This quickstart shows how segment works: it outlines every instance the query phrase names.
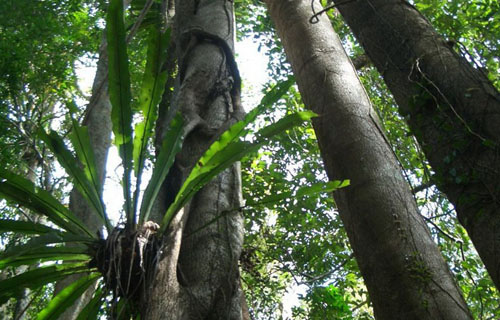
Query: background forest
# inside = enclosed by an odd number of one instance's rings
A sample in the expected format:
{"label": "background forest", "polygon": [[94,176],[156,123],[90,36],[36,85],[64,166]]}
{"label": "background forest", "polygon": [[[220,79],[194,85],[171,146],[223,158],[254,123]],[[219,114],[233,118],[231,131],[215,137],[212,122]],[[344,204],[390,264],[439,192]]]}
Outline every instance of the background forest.
{"label": "background forest", "polygon": [[[305,187],[328,181],[312,124],[294,127],[241,160],[243,196],[247,205],[243,207],[245,230],[245,239],[239,263],[242,285],[251,319],[374,319],[371,301],[331,194],[324,192],[296,192]],[[67,137],[75,121],[85,122],[90,93],[81,91],[77,70],[83,65],[97,65],[102,49],[107,1],[55,0],[36,1],[22,0],[1,0],[0,5],[0,166],[23,176],[64,203],[68,203],[72,185],[53,155],[37,134],[39,129],[54,129],[63,137]],[[326,12],[346,51],[350,57],[380,119],[382,128],[390,143],[420,211],[461,290],[474,318],[479,319],[500,319],[500,296],[464,229],[457,219],[454,207],[435,184],[436,176],[414,135],[410,131],[382,77],[367,56],[335,7]],[[455,51],[489,79],[496,89],[500,90],[500,3],[494,0],[417,0],[411,2],[449,43]],[[234,0],[238,40],[252,39],[268,59],[267,74],[270,80],[264,87],[262,95],[287,82],[292,71],[264,3],[258,1]],[[49,304],[55,285],[49,284],[35,291],[24,293],[0,307],[0,318],[32,319]],[[258,119],[255,128],[275,123],[282,117],[305,109],[297,86],[292,85]],[[128,42],[131,90],[134,94],[140,91],[143,70],[146,66],[148,33],[140,29]],[[1,219],[25,220],[42,223],[24,208],[3,200],[0,204]],[[0,231],[0,249],[5,250],[12,246],[26,242],[25,236],[2,227]],[[133,0],[124,24],[131,29],[146,1]],[[259,97],[247,97],[252,85],[243,77],[242,86],[244,101],[259,101]],[[0,278],[5,279],[23,271],[18,266],[3,269]],[[118,168],[107,166],[107,180],[116,180]],[[145,160],[146,170],[151,169],[154,152],[152,146]],[[140,109],[140,98],[131,101],[134,113]],[[70,100],[76,102],[69,114],[68,107]],[[107,317],[109,310],[99,310],[101,316]],[[324,8],[332,5],[327,1],[321,1]],[[271,197],[288,193],[289,197]],[[247,111],[254,107],[245,105]]]}

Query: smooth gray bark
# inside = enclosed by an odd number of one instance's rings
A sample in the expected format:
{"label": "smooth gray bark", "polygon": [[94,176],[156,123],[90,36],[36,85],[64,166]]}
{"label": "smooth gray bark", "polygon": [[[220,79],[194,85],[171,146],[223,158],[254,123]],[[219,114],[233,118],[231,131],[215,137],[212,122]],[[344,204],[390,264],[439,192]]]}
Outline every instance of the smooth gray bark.
{"label": "smooth gray bark", "polygon": [[491,84],[483,72],[472,67],[464,57],[458,55],[454,50],[434,29],[427,19],[406,1],[390,0],[355,1],[343,4],[337,0],[339,10],[374,64],[382,75],[400,108],[401,114],[405,116],[411,129],[422,147],[436,175],[433,177],[437,185],[448,197],[455,207],[459,220],[468,233],[496,286],[500,289],[500,156],[500,94]]}
{"label": "smooth gray bark", "polygon": [[[239,163],[222,173],[203,188],[183,210],[174,218],[169,227],[149,297],[145,319],[242,319],[241,294],[239,283],[238,261],[243,239],[243,218],[238,209],[241,205],[241,185]],[[186,132],[184,145],[167,179],[183,181],[198,159],[222,129],[234,120],[234,114],[238,111],[231,94],[232,83],[235,76],[228,64],[229,57],[223,47],[233,48],[234,27],[232,2],[223,0],[209,1],[205,0],[176,1],[176,33],[180,82],[174,105],[184,116]],[[162,192],[175,193],[179,184],[174,181]]]}
{"label": "smooth gray bark", "polygon": [[335,192],[334,196],[372,302],[377,319],[472,319],[467,306],[425,223],[420,215],[407,183],[402,175],[400,167],[378,123],[378,119],[349,59],[344,50],[328,19],[323,15],[317,24],[310,24],[309,19],[312,15],[310,0],[266,0],[269,12],[279,34],[296,78],[304,102],[307,107],[319,114],[313,121],[326,171],[331,180],[351,179],[351,186]]}

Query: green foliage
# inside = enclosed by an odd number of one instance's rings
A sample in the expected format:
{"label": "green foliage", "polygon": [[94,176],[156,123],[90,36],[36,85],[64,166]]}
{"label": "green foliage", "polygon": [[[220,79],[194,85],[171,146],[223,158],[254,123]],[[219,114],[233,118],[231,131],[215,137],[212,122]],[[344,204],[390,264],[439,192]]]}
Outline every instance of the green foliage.
{"label": "green foliage", "polygon": [[500,29],[500,5],[498,1],[492,0],[476,0],[464,2],[456,1],[434,0],[419,0],[415,2],[415,7],[427,17],[433,24],[450,42],[458,53],[466,57],[475,64],[475,66],[485,72],[492,83],[498,88],[500,88],[500,59],[500,43],[499,39]]}
{"label": "green foliage", "polygon": [[[32,96],[43,99],[49,94],[55,94],[64,95],[70,87],[74,85],[75,78],[72,69],[73,62],[86,52],[95,50],[97,45],[93,27],[96,17],[91,16],[85,8],[85,1],[67,0],[53,2],[49,4],[44,1],[18,0],[7,0],[0,3],[0,31],[2,35],[2,41],[0,41],[0,72],[3,76],[0,82],[0,101],[5,102],[6,97],[12,98],[22,92],[24,86],[28,85],[32,92],[38,93]],[[59,89],[48,92],[50,87]],[[42,90],[46,90],[45,95],[40,94]]]}
{"label": "green foliage", "polygon": [[90,9],[86,1],[74,0],[51,1],[7,0],[0,3],[0,72],[0,143],[0,166],[25,172],[39,155],[34,148],[40,146],[34,134],[39,127],[46,126],[53,118],[58,116],[55,106],[65,102],[69,97],[82,96],[77,86],[74,66],[78,59],[96,50],[98,41],[95,24],[98,17],[90,13]]}
{"label": "green foliage", "polygon": [[[301,121],[302,102],[289,76],[290,69],[261,2],[250,0],[236,0],[238,37],[253,37],[270,59],[268,72],[278,82],[244,121],[237,123],[221,136],[202,157],[165,217],[163,230],[171,218],[204,183],[246,152],[251,152],[243,160],[245,207],[247,237],[241,263],[243,284],[252,315],[259,319],[279,319],[284,313],[283,296],[288,289],[300,286],[306,293],[293,311],[294,319],[372,319],[368,297],[333,200],[329,194],[342,182],[327,182],[312,126],[295,127],[271,141],[269,136]],[[74,273],[89,271],[88,262],[95,253],[96,237],[57,199],[65,193],[54,196],[40,187],[40,183],[22,177],[28,162],[47,155],[43,151],[48,145],[70,173],[74,183],[90,201],[103,219],[108,221],[99,195],[101,191],[85,127],[76,126],[77,110],[70,119],[73,124],[68,148],[63,141],[68,123],[63,123],[61,133],[40,134],[48,144],[44,147],[35,133],[50,126],[54,107],[81,96],[76,85],[73,65],[78,58],[97,51],[97,23],[103,8],[75,0],[51,1],[6,0],[0,2],[0,126],[0,167],[14,168],[18,175],[0,169],[0,194],[11,204],[20,204],[43,215],[50,223],[19,220],[19,210],[5,209],[0,224],[1,241],[9,237],[6,250],[0,255],[0,270],[12,276],[14,266],[25,264],[44,265],[0,282],[0,301],[15,298],[23,288],[36,288],[35,314],[46,306],[42,300],[51,294],[46,284]],[[158,15],[151,9],[144,22],[148,35],[125,45],[125,24],[130,25],[146,1],[132,1],[133,14],[123,18],[120,1],[112,0],[109,9],[110,89],[113,102],[113,122],[115,138],[126,168],[123,181],[128,222],[132,225],[147,221],[152,205],[182,143],[182,122],[178,116],[171,124],[159,156],[155,159],[151,178],[138,207],[142,170],[148,163],[153,127],[166,75],[161,69],[170,34],[157,32]],[[498,318],[498,303],[493,297],[498,296],[464,229],[457,223],[451,206],[444,195],[431,186],[433,173],[414,138],[408,130],[379,74],[371,66],[358,72],[383,122],[383,126],[412,188],[422,190],[415,193],[415,198],[456,278],[475,317],[482,319]],[[468,57],[499,88],[499,60],[500,18],[498,1],[476,0],[467,2],[436,0],[417,0],[414,4],[446,38],[454,41],[457,52]],[[54,318],[101,275],[93,273],[61,292],[40,314],[40,318]],[[363,51],[335,10],[328,13],[349,54],[359,55]],[[101,283],[78,319],[96,319],[100,315],[108,293]],[[278,115],[289,115],[282,123],[277,120]],[[118,304],[128,311],[126,300]],[[51,261],[62,261],[62,264],[45,265]],[[261,132],[255,128],[272,125]],[[132,131],[132,117],[137,120]],[[136,178],[134,190],[132,173]]]}
{"label": "green foliage", "polygon": [[36,265],[42,262],[49,261],[53,261],[56,256],[58,260],[65,261],[89,261],[89,256],[86,248],[82,246],[78,247],[40,247],[32,249],[33,250],[26,249],[19,253],[12,253],[12,248],[10,254],[4,254],[0,260],[0,269],[4,269],[7,267],[15,267],[23,265]]}
{"label": "green foliage", "polygon": [[[311,119],[316,115],[312,112],[300,112],[287,116],[275,123],[266,127],[255,133],[255,140],[252,142],[239,140],[241,130],[233,130],[234,126],[238,129],[243,127],[238,123],[221,135],[220,139],[213,143],[205,153],[201,157],[180,189],[174,201],[168,209],[163,219],[160,231],[164,231],[173,217],[194,195],[199,190],[217,175],[247,154],[255,151],[267,143],[274,136],[291,128]],[[242,122],[247,123],[255,116],[250,112]]]}
{"label": "green foliage", "polygon": [[[267,145],[257,154],[247,157],[242,164],[244,196],[247,204],[256,205],[245,210],[247,232],[242,260],[244,287],[252,314],[258,319],[279,319],[282,314],[276,310],[283,309],[283,296],[288,288],[298,286],[312,290],[328,281],[335,281],[339,286],[352,289],[359,287],[359,272],[351,254],[346,235],[334,206],[334,202],[329,193],[306,194],[306,190],[327,184],[314,132],[310,126],[293,128],[287,135],[280,135],[276,142]],[[294,112],[304,107],[296,90],[292,87],[289,93],[280,100],[273,113],[264,118],[265,123],[275,121],[274,117],[281,113]],[[353,305],[366,302],[366,292],[350,298],[349,302]],[[301,315],[306,319],[311,316],[309,308],[303,308]],[[348,283],[345,278],[348,273],[357,274]],[[291,194],[295,196],[279,199],[281,194]],[[267,202],[269,199],[278,201]]]}
{"label": "green foliage", "polygon": [[[104,222],[110,235],[107,240],[97,239],[72,212],[42,188],[36,187],[34,183],[4,169],[0,170],[0,196],[22,206],[46,218],[56,226],[50,227],[40,223],[6,219],[0,220],[0,231],[22,233],[27,236],[27,241],[11,247],[0,255],[0,270],[22,266],[37,266],[42,263],[48,265],[23,272],[0,282],[0,303],[16,297],[26,288],[35,289],[73,274],[92,272],[58,293],[38,315],[38,319],[55,319],[102,276],[106,289],[97,290],[93,298],[83,310],[81,317],[98,315],[105,295],[109,293],[113,282],[120,281],[121,266],[106,269],[106,259],[112,261],[115,257],[107,257],[109,246],[121,246],[117,238],[130,235],[135,242],[136,204],[140,195],[140,177],[144,168],[146,156],[166,76],[161,70],[169,35],[151,30],[147,59],[139,103],[142,120],[132,131],[133,111],[131,107],[131,94],[122,2],[112,0],[109,6],[107,22],[108,28],[109,88],[112,111],[113,130],[124,168],[123,185],[126,217],[125,228],[111,226],[101,198],[102,187],[99,182],[95,162],[86,128],[78,126],[74,119],[75,105],[70,103],[70,117],[74,127],[70,137],[71,147],[67,147],[62,137],[52,129],[49,134],[42,129],[38,129],[38,136],[52,152],[71,179],[74,186]],[[247,128],[263,110],[269,109],[286,91],[294,81],[291,79],[279,84],[265,96],[260,105],[243,120],[235,124],[220,136],[202,156],[181,188],[176,198],[164,216],[159,235],[161,237],[171,219],[191,198],[202,187],[219,173],[250,152],[254,152],[267,143],[275,136],[310,119],[316,114],[308,111],[290,113],[282,119],[255,131]],[[179,114],[173,121],[163,141],[163,148],[154,165],[152,178],[144,194],[139,220],[143,224],[148,217],[151,207],[183,141],[183,125]],[[125,292],[113,297],[113,308],[118,315],[123,309],[127,317],[134,316],[138,312]],[[341,183],[322,183],[297,191],[296,196],[314,195],[319,192],[328,192],[340,187]],[[134,164],[137,183],[134,193],[131,184]],[[134,132],[138,138],[133,144]]]}
{"label": "green foliage", "polygon": [[302,318],[300,314],[305,309],[307,309],[307,319],[319,319],[336,320],[345,319],[343,320],[353,319],[351,311],[346,300],[348,299],[338,288],[333,285],[326,286],[321,286],[315,287],[308,293],[304,299],[306,306],[302,308],[295,308],[294,313],[294,317],[298,319]]}
{"label": "green foliage", "polygon": [[101,286],[94,292],[94,294],[92,298],[82,310],[79,315],[78,314],[77,320],[81,320],[98,319],[99,310],[101,309],[102,301],[104,298],[106,293]]}

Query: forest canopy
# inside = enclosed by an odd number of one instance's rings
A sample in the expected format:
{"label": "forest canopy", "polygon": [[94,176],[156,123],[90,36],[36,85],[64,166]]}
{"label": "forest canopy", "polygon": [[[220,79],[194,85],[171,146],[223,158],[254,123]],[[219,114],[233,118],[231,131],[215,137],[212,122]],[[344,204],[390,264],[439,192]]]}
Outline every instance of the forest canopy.
{"label": "forest canopy", "polygon": [[[349,190],[360,187],[356,176],[344,176],[357,162],[332,165],[321,128],[322,117],[307,94],[305,72],[295,65],[299,51],[326,52],[320,48],[295,46],[279,20],[280,1],[220,1],[220,9],[201,1],[136,0],[88,1],[84,0],[44,1],[0,1],[0,233],[0,318],[11,319],[104,319],[150,319],[158,309],[173,310],[161,319],[174,319],[176,314],[217,318],[268,319],[385,319],[376,302],[390,297],[377,298],[367,278],[373,279],[355,240],[357,222],[343,213],[371,197],[368,193],[352,196]],[[491,272],[499,257],[484,244],[490,231],[500,230],[497,220],[485,218],[498,214],[498,183],[492,182],[500,174],[497,153],[500,141],[494,126],[500,100],[500,4],[493,0],[417,0],[403,3],[436,33],[436,47],[419,39],[377,57],[377,48],[391,48],[381,41],[418,31],[397,29],[396,23],[371,29],[382,38],[374,39],[360,24],[364,16],[352,12],[362,1],[295,1],[307,4],[309,21],[288,21],[290,28],[332,26],[375,112],[370,116],[396,164],[422,222],[466,305],[464,314],[473,319],[500,319],[499,273]],[[482,87],[462,90],[465,100],[483,89],[489,98],[465,103],[447,94],[467,81],[433,66],[419,50],[422,43],[438,58],[445,47]],[[258,95],[243,72],[253,66],[238,66],[238,42],[252,40],[267,61],[266,82]],[[418,253],[394,258],[404,260],[412,281],[424,285],[412,289],[419,298],[434,284],[433,272]],[[393,212],[389,217],[401,244],[406,242],[404,213]],[[85,65],[96,72],[91,92],[83,92],[78,72]],[[155,295],[162,290],[157,280],[174,281],[171,300]],[[403,71],[410,59],[417,60],[402,77],[386,64]],[[340,141],[338,159],[350,159]],[[400,83],[399,78],[419,83],[418,89]],[[338,91],[355,91],[347,79]],[[107,165],[108,150],[120,164]],[[434,80],[432,71],[443,76],[443,85]],[[315,68],[315,55],[303,68]],[[336,120],[349,130],[350,120]],[[477,110],[461,113],[476,102]],[[331,166],[342,172],[333,179]],[[331,134],[341,132],[331,123]],[[400,196],[397,186],[388,192]],[[111,217],[109,207],[120,208]],[[368,1],[374,9],[381,1]],[[316,96],[324,94],[317,85]]]}

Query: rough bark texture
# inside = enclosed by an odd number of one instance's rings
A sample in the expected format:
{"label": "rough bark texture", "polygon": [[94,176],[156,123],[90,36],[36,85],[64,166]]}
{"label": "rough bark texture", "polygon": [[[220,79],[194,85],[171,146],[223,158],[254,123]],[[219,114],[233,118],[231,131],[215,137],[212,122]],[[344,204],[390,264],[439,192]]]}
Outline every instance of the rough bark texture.
{"label": "rough bark texture", "polygon": [[288,58],[291,63],[305,105],[320,115],[313,122],[329,179],[350,179],[352,185],[335,193],[335,198],[356,258],[368,289],[377,319],[472,319],[467,306],[450,272],[418,211],[408,185],[401,173],[401,169],[378,124],[378,120],[359,79],[328,19],[324,15],[316,25],[308,23],[312,13],[310,0],[267,0],[268,8],[284,46]]}
{"label": "rough bark texture", "polygon": [[[205,186],[182,211],[178,213],[170,225],[159,262],[149,301],[145,319],[242,319],[241,294],[239,283],[238,262],[243,239],[243,218],[238,209],[241,205],[241,186],[239,165],[234,165]],[[234,27],[232,2],[224,0],[209,1],[205,0],[176,1],[176,33],[180,80],[175,106],[184,115],[186,135],[184,145],[167,180],[177,179],[184,180],[192,167],[221,130],[231,123],[238,110],[231,92],[235,76],[231,66],[232,52],[226,52],[233,47]],[[165,190],[174,194],[178,190]],[[173,187],[177,183],[166,184]]]}
{"label": "rough bark texture", "polygon": [[[94,80],[92,90],[92,95],[86,111],[86,115],[83,124],[87,126],[95,158],[96,165],[101,183],[104,181],[106,160],[111,141],[111,104],[109,100],[107,84],[107,56],[105,53],[106,41],[103,39],[101,46],[100,55]],[[70,201],[69,206],[71,211],[91,230],[97,232],[102,228],[102,222],[80,193],[74,188],[70,194]],[[75,319],[92,296],[94,289],[89,289],[75,304],[72,308],[68,308],[58,319],[65,320]],[[68,277],[56,285],[55,292],[58,292],[70,284],[78,279],[81,275],[76,275]]]}
{"label": "rough bark texture", "polygon": [[418,11],[404,0],[371,0],[350,2],[342,5],[340,0],[338,8],[389,87],[411,129],[416,136],[436,174],[434,178],[438,186],[455,206],[459,220],[466,229],[496,286],[500,288],[500,138],[500,94],[488,81],[484,73],[472,67],[467,60],[457,54]]}

